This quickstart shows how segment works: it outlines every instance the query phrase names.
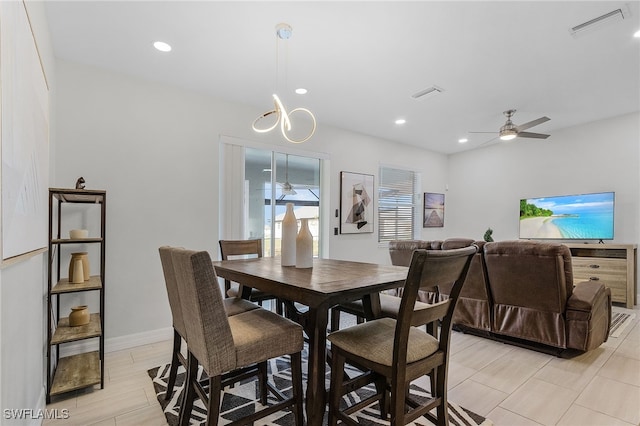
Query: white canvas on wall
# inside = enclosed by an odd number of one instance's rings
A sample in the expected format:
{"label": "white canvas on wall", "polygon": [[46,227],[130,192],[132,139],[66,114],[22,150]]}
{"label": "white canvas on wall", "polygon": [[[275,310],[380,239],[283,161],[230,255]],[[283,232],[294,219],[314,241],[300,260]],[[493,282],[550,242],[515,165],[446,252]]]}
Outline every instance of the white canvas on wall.
{"label": "white canvas on wall", "polygon": [[0,2],[0,44],[1,124],[2,256],[2,261],[47,247],[48,187],[48,159],[49,155],[48,128],[49,119],[48,87],[28,18],[23,2]]}

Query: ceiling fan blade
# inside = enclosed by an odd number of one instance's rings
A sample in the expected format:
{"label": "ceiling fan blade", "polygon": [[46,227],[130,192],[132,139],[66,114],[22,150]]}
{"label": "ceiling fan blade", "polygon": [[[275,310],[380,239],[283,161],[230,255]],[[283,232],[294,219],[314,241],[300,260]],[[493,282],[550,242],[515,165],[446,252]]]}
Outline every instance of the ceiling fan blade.
{"label": "ceiling fan blade", "polygon": [[538,133],[524,132],[518,132],[517,137],[531,138],[544,139],[548,138],[551,135]]}
{"label": "ceiling fan blade", "polygon": [[[497,136],[484,142],[477,146],[480,147],[481,147],[490,143],[497,140],[499,137]],[[483,132],[486,133],[490,133],[488,132]],[[495,133],[494,131],[493,133]]]}
{"label": "ceiling fan blade", "polygon": [[550,120],[551,119],[545,116],[535,120],[519,125],[516,126],[518,131],[525,130],[527,129],[543,123]]}

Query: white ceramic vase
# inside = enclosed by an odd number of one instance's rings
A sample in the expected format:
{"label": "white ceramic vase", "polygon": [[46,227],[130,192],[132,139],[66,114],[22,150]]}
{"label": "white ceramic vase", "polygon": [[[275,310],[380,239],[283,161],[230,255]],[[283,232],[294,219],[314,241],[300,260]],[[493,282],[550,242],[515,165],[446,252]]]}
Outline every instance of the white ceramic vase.
{"label": "white ceramic vase", "polygon": [[282,223],[281,255],[281,266],[296,266],[296,236],[298,232],[297,221],[293,209],[293,203],[286,203],[286,211]]}
{"label": "white ceramic vase", "polygon": [[309,229],[308,223],[308,219],[304,218],[301,221],[301,227],[296,239],[296,268],[312,268],[313,264],[313,237]]}

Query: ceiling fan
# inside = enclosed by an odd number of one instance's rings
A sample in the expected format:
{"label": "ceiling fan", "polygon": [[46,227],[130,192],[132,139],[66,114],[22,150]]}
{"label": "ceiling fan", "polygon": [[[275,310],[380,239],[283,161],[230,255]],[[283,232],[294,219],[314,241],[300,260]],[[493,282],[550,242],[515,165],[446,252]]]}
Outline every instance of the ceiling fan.
{"label": "ceiling fan", "polygon": [[[510,120],[517,110],[511,109],[503,112],[507,118],[506,122],[500,129],[498,133],[500,139],[504,141],[512,140],[517,137],[530,138],[545,139],[551,136],[547,134],[528,132],[523,131],[550,120],[551,119],[545,116],[520,125],[516,125]],[[471,133],[497,133],[495,132],[468,132]]]}
{"label": "ceiling fan", "polygon": [[282,196],[289,195],[296,195],[297,193],[291,184],[288,180],[288,154],[286,154],[285,176],[285,183],[279,183],[282,187]]}

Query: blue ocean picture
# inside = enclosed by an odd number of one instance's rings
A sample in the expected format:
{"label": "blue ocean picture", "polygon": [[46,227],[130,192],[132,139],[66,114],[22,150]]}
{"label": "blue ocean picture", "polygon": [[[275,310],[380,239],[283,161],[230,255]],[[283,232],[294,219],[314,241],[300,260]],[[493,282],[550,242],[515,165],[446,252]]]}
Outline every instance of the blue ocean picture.
{"label": "blue ocean picture", "polygon": [[614,239],[614,192],[598,193],[525,199],[520,201],[520,238],[565,239]]}

